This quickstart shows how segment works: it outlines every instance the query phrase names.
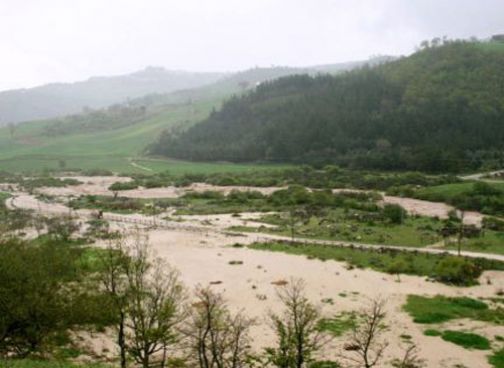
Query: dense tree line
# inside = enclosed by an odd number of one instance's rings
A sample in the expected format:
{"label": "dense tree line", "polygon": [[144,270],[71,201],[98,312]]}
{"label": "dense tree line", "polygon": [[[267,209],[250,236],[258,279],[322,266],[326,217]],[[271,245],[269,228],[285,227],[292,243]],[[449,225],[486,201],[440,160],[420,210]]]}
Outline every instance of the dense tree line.
{"label": "dense tree line", "polygon": [[321,75],[313,77],[306,75],[290,76],[259,85],[253,92],[228,100],[219,111],[213,111],[207,119],[183,133],[165,132],[151,149],[152,153],[193,160],[260,161],[272,161],[316,163],[334,163],[351,167],[396,170],[416,170],[436,172],[456,171],[479,168],[486,164],[502,166],[504,162],[504,124],[504,52],[477,42],[453,41],[427,44],[412,56],[372,68],[366,67],[338,76]]}

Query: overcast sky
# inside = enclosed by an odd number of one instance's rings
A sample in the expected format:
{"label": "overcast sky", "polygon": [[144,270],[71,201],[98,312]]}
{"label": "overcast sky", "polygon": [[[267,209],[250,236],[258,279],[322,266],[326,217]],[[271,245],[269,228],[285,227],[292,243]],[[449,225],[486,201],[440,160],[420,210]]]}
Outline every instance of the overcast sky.
{"label": "overcast sky", "polygon": [[504,0],[0,0],[0,90],[33,86],[50,82],[82,80],[95,75],[107,75],[127,73],[150,65],[194,71],[231,71],[257,66],[283,65],[298,66],[339,62],[364,59],[377,54],[409,54],[422,40],[445,35],[451,38],[485,37],[497,33],[504,33]]}

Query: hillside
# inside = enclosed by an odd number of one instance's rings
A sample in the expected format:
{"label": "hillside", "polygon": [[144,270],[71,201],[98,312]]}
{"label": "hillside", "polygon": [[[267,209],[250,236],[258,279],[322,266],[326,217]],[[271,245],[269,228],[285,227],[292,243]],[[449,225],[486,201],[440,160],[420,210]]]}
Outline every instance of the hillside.
{"label": "hillside", "polygon": [[367,67],[338,76],[293,76],[262,84],[251,93],[228,100],[219,111],[212,112],[211,116],[185,132],[165,133],[152,148],[152,153],[189,160],[271,161],[317,163],[334,163],[355,167],[401,170],[450,171],[477,169],[484,165],[498,166],[503,164],[504,118],[504,55],[503,48],[492,43],[451,42],[440,45],[431,45],[406,58],[372,68]]}
{"label": "hillside", "polygon": [[156,105],[184,103],[190,100],[213,98],[243,91],[264,81],[295,74],[337,73],[367,64],[373,65],[388,60],[388,57],[379,57],[369,60],[301,68],[279,67],[257,68],[235,73],[198,73],[179,71],[171,71],[157,67],[148,67],[143,70],[130,74],[108,77],[93,77],[85,81],[73,83],[56,83],[28,89],[0,91],[0,126],[8,124],[34,120],[49,119],[82,112],[91,109],[100,109],[111,105],[134,101],[135,105]]}
{"label": "hillside", "polygon": [[0,125],[25,121],[51,118],[59,116],[81,112],[84,108],[100,108],[153,93],[167,93],[182,89],[196,88],[214,82],[223,77],[225,73],[196,73],[173,71],[169,71],[162,68],[149,67],[143,70],[131,74],[109,77],[94,77],[82,82],[50,84],[34,88],[6,91],[0,92]]}
{"label": "hillside", "polygon": [[370,66],[379,65],[395,59],[391,56],[378,56],[367,60],[303,67],[284,67],[280,66],[264,67],[257,67],[246,70],[228,74],[214,83],[208,84],[199,88],[186,89],[177,91],[172,93],[162,93],[150,94],[130,101],[130,103],[136,106],[147,105],[161,105],[185,103],[189,101],[194,102],[202,99],[227,97],[232,94],[239,94],[254,89],[257,85],[267,81],[271,81],[283,77],[294,75],[305,74],[315,76],[319,74],[337,74],[368,65]]}
{"label": "hillside", "polygon": [[[63,117],[21,123],[14,127],[0,127],[0,170],[27,171],[49,169],[57,169],[64,164],[66,168],[81,169],[100,168],[123,172],[147,172],[151,169],[160,171],[186,164],[169,160],[145,159],[146,148],[158,139],[162,131],[182,131],[207,118],[212,110],[219,109],[224,100],[234,94],[238,95],[254,89],[256,85],[283,76],[306,72],[313,74],[328,68],[334,71],[358,66],[369,62],[357,62],[306,68],[290,68],[284,67],[256,68],[229,75],[204,86],[167,93],[150,94],[131,100],[126,104],[116,104],[105,108],[92,110]],[[146,169],[141,169],[131,163],[140,161]],[[201,167],[212,168],[216,165],[201,165]],[[368,61],[374,64],[382,59]]]}

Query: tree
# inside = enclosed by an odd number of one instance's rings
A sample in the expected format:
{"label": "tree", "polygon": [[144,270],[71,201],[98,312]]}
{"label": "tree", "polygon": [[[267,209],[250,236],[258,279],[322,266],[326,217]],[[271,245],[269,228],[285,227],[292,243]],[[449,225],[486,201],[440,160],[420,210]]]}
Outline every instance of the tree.
{"label": "tree", "polygon": [[392,362],[392,366],[396,368],[421,368],[425,366],[425,361],[418,356],[418,347],[414,344],[409,344],[405,349],[403,357],[400,359],[394,359]]}
{"label": "tree", "polygon": [[120,364],[121,368],[126,368],[126,353],[125,326],[128,298],[128,291],[126,275],[125,271],[129,260],[125,252],[124,240],[120,238],[109,243],[105,252],[100,253],[100,261],[102,265],[102,271],[100,274],[100,279],[106,293],[110,298],[112,302],[111,304],[115,310],[113,311],[117,316],[116,320],[117,336],[117,343],[120,353]]}
{"label": "tree", "polygon": [[0,244],[0,356],[7,356],[24,357],[35,352],[43,351],[49,342],[51,337],[58,333],[65,331],[72,324],[71,317],[74,312],[71,307],[72,289],[64,287],[66,282],[75,279],[75,259],[69,248],[51,243],[45,243],[35,247],[29,244],[11,239]]}
{"label": "tree", "polygon": [[250,351],[250,345],[249,331],[254,322],[246,317],[240,312],[233,316],[228,310],[222,295],[215,293],[209,288],[200,288],[196,289],[196,300],[192,306],[190,316],[183,330],[187,338],[187,346],[191,354],[192,360],[195,365],[201,368],[240,368],[245,367]]}
{"label": "tree", "polygon": [[[126,264],[125,270],[127,281],[127,289],[126,348],[130,355],[144,368],[148,368],[155,365],[164,366],[168,347],[176,342],[178,337],[176,326],[182,322],[184,315],[182,308],[184,297],[184,289],[179,277],[178,271],[160,260],[151,261],[148,239],[140,234],[135,234],[132,244],[128,249],[129,260]],[[160,351],[162,355],[161,361],[153,363],[151,358]]]}
{"label": "tree", "polygon": [[270,315],[270,320],[277,337],[277,346],[266,350],[269,360],[274,366],[282,368],[301,368],[312,362],[313,354],[319,350],[327,341],[327,337],[320,332],[317,325],[320,317],[319,310],[305,297],[305,283],[300,279],[291,279],[288,285],[283,287],[278,292],[278,297],[284,307],[283,313],[279,315],[273,314]]}
{"label": "tree", "polygon": [[[178,338],[177,325],[181,323],[185,316],[183,309],[185,298],[184,287],[180,281],[178,271],[160,260],[154,260],[147,237],[137,231],[129,240],[119,238],[111,242],[100,258],[102,268],[100,279],[106,294],[110,298],[112,307],[116,316],[115,321],[117,329],[117,343],[119,347],[121,368],[126,367],[127,353],[139,364],[144,368],[155,366],[164,367],[166,361],[168,347],[174,344]],[[155,355],[159,357],[156,362],[152,360]]]}
{"label": "tree", "polygon": [[79,225],[73,220],[71,216],[59,216],[55,217],[45,218],[47,228],[47,232],[52,238],[67,242],[75,232],[79,230]]}
{"label": "tree", "polygon": [[409,267],[409,265],[403,257],[395,257],[397,258],[393,259],[387,268],[387,272],[394,274],[397,276],[397,282],[401,282],[400,275],[402,273],[404,273],[408,271]]}
{"label": "tree", "polygon": [[361,320],[353,328],[349,343],[345,345],[345,350],[352,353],[352,355],[345,355],[343,358],[365,368],[371,368],[377,366],[383,357],[384,352],[389,343],[382,339],[382,335],[385,329],[384,322],[386,315],[384,310],[385,304],[384,300],[378,298],[371,301],[370,306],[361,313]]}

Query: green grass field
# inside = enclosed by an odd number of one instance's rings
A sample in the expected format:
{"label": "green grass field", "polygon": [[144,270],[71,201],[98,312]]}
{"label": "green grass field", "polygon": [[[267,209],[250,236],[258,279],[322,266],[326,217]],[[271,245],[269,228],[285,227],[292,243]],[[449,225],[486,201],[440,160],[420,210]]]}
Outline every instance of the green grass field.
{"label": "green grass field", "polygon": [[[423,247],[437,243],[443,246],[443,239],[437,231],[444,225],[441,221],[434,218],[422,217],[408,217],[403,224],[386,224],[377,222],[372,224],[349,219],[343,216],[343,209],[332,210],[325,218],[319,218],[313,217],[308,223],[297,223],[294,227],[296,240],[309,239],[342,241],[368,244],[419,247]],[[481,236],[473,238],[463,238],[461,250],[485,253],[504,254],[504,232],[485,230]],[[291,228],[286,217],[282,219],[281,215],[273,214],[263,216],[261,221],[278,226],[277,228],[234,227],[229,230],[252,232],[261,232],[291,237]],[[337,218],[336,225],[328,226],[326,221],[332,217]],[[458,249],[455,242],[447,242],[446,249]]]}
{"label": "green grass field", "polygon": [[[346,217],[343,209],[333,210],[323,218],[314,217],[305,223],[297,223],[295,226],[295,236],[298,238],[304,238],[326,240],[336,240],[372,244],[400,246],[423,247],[440,241],[441,238],[436,231],[442,226],[441,222],[435,219],[426,217],[415,218],[411,217],[405,220],[403,224],[388,224],[377,222],[372,224],[350,219]],[[288,223],[288,219],[280,219],[279,221],[269,220],[279,218],[279,215],[267,215],[263,217],[263,222],[281,226],[277,228],[266,228],[260,230],[274,234],[286,236],[291,236],[291,229]],[[327,225],[328,219],[333,221],[333,225]],[[248,229],[254,231],[257,229]]]}
{"label": "green grass field", "polygon": [[[484,233],[484,236],[475,238],[467,239],[463,239],[462,246],[463,250],[476,252],[498,254],[504,254],[504,232],[486,230]],[[456,244],[451,244],[446,248],[452,249],[456,249]]]}
{"label": "green grass field", "polygon": [[448,330],[443,332],[441,336],[443,340],[450,342],[468,349],[484,350],[488,350],[491,348],[490,341],[485,337],[477,334],[465,332]]}
{"label": "green grass field", "polygon": [[[329,260],[333,260],[347,263],[349,267],[368,268],[378,271],[393,274],[407,274],[437,278],[441,277],[439,267],[443,262],[456,259],[456,256],[411,252],[403,252],[392,249],[370,249],[354,247],[281,242],[269,243],[255,243],[249,246],[252,249],[267,251],[280,252],[296,255],[302,255],[306,256],[310,259],[316,259],[324,261]],[[495,261],[491,261],[483,259],[473,259],[472,261],[478,264],[482,270],[489,269],[504,270],[504,262]],[[500,313],[496,318],[504,319],[501,309]]]}
{"label": "green grass field", "polygon": [[[422,199],[434,201],[448,201],[459,195],[461,195],[470,192],[473,188],[474,182],[464,182],[462,183],[458,183],[441,185],[437,186],[427,187],[421,189],[416,192],[416,196]],[[489,185],[497,189],[504,191],[504,182],[502,183],[489,183]]]}
{"label": "green grass field", "polygon": [[[131,165],[131,157],[141,156],[148,145],[153,142],[161,131],[176,125],[183,121],[188,120],[189,109],[185,106],[177,106],[169,108],[157,115],[139,123],[119,129],[101,131],[85,134],[74,134],[52,137],[43,135],[43,127],[50,122],[32,122],[19,125],[12,140],[7,129],[0,129],[0,168],[9,171],[39,171],[45,169],[60,169],[60,161],[64,159],[66,168],[90,169],[94,168],[107,169],[118,172],[142,172],[146,171]],[[204,103],[192,118],[193,122],[204,117],[214,105],[210,103]]]}
{"label": "green grass field", "polygon": [[447,297],[443,296],[427,297],[416,295],[408,295],[407,302],[404,306],[404,309],[413,319],[415,323],[426,324],[435,324],[442,323],[447,321],[466,318],[474,320],[491,322],[500,325],[504,325],[504,310],[500,309],[490,309],[488,305],[482,301],[466,297]]}
{"label": "green grass field", "polygon": [[12,172],[40,172],[48,169],[55,170],[62,169],[62,162],[65,169],[104,169],[119,173],[141,173],[146,174],[167,171],[177,174],[192,173],[240,172],[267,167],[275,167],[275,165],[237,165],[229,163],[197,163],[163,159],[145,158],[146,148],[155,141],[162,131],[174,127],[188,127],[205,118],[213,108],[217,108],[222,102],[222,97],[199,101],[190,106],[186,104],[167,106],[155,114],[135,124],[118,129],[105,130],[82,134],[72,134],[57,136],[46,136],[43,129],[55,121],[53,120],[22,123],[18,125],[13,137],[7,128],[0,128],[0,170]]}

